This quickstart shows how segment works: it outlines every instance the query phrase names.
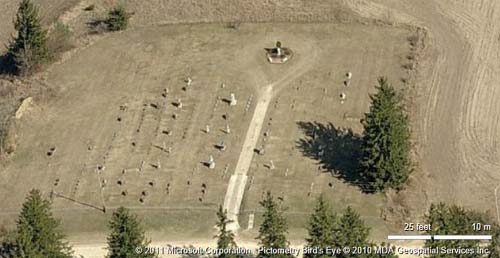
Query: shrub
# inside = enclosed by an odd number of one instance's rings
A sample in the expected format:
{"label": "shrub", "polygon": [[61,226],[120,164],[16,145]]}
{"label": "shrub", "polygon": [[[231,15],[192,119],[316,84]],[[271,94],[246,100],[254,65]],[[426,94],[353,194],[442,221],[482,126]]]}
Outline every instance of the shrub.
{"label": "shrub", "polygon": [[118,6],[109,11],[107,19],[105,20],[108,30],[113,31],[125,30],[128,24],[129,14],[128,14],[123,6]]}
{"label": "shrub", "polygon": [[49,34],[47,42],[47,46],[49,53],[49,57],[54,58],[60,54],[70,49],[74,46],[71,41],[72,33],[68,25],[65,24],[58,20],[54,25],[53,30]]}

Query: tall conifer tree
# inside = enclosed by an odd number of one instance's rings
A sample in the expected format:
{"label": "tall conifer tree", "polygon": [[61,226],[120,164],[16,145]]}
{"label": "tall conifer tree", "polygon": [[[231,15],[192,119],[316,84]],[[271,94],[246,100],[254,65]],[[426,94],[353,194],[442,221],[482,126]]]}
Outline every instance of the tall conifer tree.
{"label": "tall conifer tree", "polygon": [[[470,235],[477,234],[472,227],[472,223],[484,223],[482,215],[472,211],[468,211],[455,205],[449,206],[443,203],[432,204],[426,217],[426,223],[430,224],[432,229],[429,233],[436,235]],[[444,247],[452,249],[453,248],[469,248],[476,249],[479,245],[479,241],[475,240],[449,240],[445,241],[433,240],[427,240],[425,246],[431,248],[440,248]],[[482,257],[477,254],[451,254],[439,253],[427,256],[430,258],[473,258]]]}
{"label": "tall conifer tree", "polygon": [[[216,236],[217,240],[217,248],[222,250],[227,249],[231,249],[236,248],[236,244],[234,238],[234,233],[227,229],[227,225],[233,222],[227,218],[227,211],[222,208],[224,207],[220,206],[219,207],[217,214],[218,221],[217,221],[216,225],[219,231],[218,235]],[[233,258],[237,255],[230,254],[221,254],[217,257],[222,258]]]}
{"label": "tall conifer tree", "polygon": [[64,236],[59,230],[60,222],[52,216],[50,209],[50,201],[43,199],[39,190],[32,190],[23,205],[17,223],[16,235],[14,241],[14,248],[12,248],[12,257],[17,258],[71,258],[72,251],[68,244],[64,240]]}
{"label": "tall conifer tree", "polygon": [[408,123],[408,119],[404,112],[400,97],[392,86],[387,81],[387,79],[382,77],[378,80],[377,93],[370,96],[372,102],[369,112],[365,114],[363,125],[364,129],[362,147],[362,157],[360,161],[360,172],[365,182],[368,182],[368,190],[377,191],[384,191],[388,188],[400,189],[402,185],[407,179],[411,171],[410,153],[410,133]]}
{"label": "tall conifer tree", "polygon": [[147,248],[149,241],[146,240],[144,231],[138,219],[135,215],[131,214],[129,210],[123,207],[119,207],[112,215],[109,225],[111,232],[108,238],[108,253],[107,258],[151,258],[157,256],[151,250]]}
{"label": "tall conifer tree", "polygon": [[45,61],[48,55],[48,52],[46,44],[47,38],[47,31],[42,28],[41,22],[39,17],[38,8],[33,4],[32,0],[21,0],[14,24],[17,34],[10,44],[8,51],[8,59],[15,67],[16,72],[21,75],[26,75],[32,72],[35,67]]}
{"label": "tall conifer tree", "polygon": [[[335,234],[332,246],[335,248],[340,248],[340,250],[345,247],[366,247],[371,245],[368,241],[369,232],[369,228],[365,225],[359,214],[349,206],[344,210],[342,215],[339,219],[335,229]],[[343,253],[336,256],[340,258],[363,257],[368,257],[368,255],[364,254]]]}
{"label": "tall conifer tree", "polygon": [[[288,248],[289,244],[286,237],[288,230],[287,222],[283,215],[283,211],[281,205],[276,202],[273,198],[270,192],[267,192],[265,197],[259,204],[264,208],[263,221],[259,229],[259,234],[257,238],[261,247],[266,248],[279,249],[283,249]],[[259,253],[257,258],[288,258],[292,256],[284,254],[272,254]]]}
{"label": "tall conifer tree", "polygon": [[306,239],[306,245],[311,248],[317,248],[321,250],[323,254],[306,254],[305,257],[310,258],[331,257],[331,254],[327,254],[326,248],[331,246],[333,242],[334,236],[335,217],[332,211],[330,206],[322,193],[318,198],[313,212],[310,217],[309,222],[308,232],[309,238]]}
{"label": "tall conifer tree", "polygon": [[496,228],[492,237],[492,240],[489,246],[490,253],[488,257],[489,258],[500,258],[500,229],[498,228]]}

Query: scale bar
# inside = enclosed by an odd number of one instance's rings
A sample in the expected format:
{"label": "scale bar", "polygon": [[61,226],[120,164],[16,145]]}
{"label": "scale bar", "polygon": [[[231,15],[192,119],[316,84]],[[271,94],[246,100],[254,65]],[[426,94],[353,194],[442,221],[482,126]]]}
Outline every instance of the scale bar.
{"label": "scale bar", "polygon": [[387,239],[390,240],[431,240],[432,238],[432,236],[430,235],[388,235]]}
{"label": "scale bar", "polygon": [[432,237],[436,240],[492,240],[492,235],[435,235]]}

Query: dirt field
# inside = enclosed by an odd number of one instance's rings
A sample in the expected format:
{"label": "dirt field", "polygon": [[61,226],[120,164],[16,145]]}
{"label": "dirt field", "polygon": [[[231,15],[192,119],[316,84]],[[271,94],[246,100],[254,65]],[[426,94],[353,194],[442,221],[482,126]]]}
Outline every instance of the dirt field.
{"label": "dirt field", "polygon": [[418,147],[418,168],[408,189],[400,196],[393,198],[403,203],[415,215],[420,214],[429,203],[439,201],[451,202],[468,207],[489,211],[495,217],[499,204],[495,198],[494,190],[500,184],[500,177],[497,172],[500,165],[496,140],[499,133],[497,120],[499,107],[494,100],[498,93],[498,46],[498,24],[500,8],[498,1],[439,1],[435,2],[421,1],[394,1],[377,1],[392,7],[399,12],[410,15],[420,24],[428,28],[431,38],[427,59],[421,63],[422,70],[414,112],[414,129]]}
{"label": "dirt field", "polygon": [[[405,75],[401,63],[409,52],[408,30],[382,26],[318,24],[306,25],[295,24],[267,25],[244,24],[236,31],[223,25],[169,26],[111,34],[63,63],[53,67],[47,78],[48,85],[58,88],[59,96],[52,102],[36,107],[24,118],[19,130],[20,147],[2,175],[1,196],[4,223],[13,217],[28,190],[36,186],[47,193],[54,191],[63,196],[54,198],[54,212],[65,219],[64,225],[70,236],[83,231],[90,233],[101,232],[106,218],[100,210],[105,204],[107,211],[124,204],[145,217],[148,228],[164,233],[165,237],[210,234],[216,205],[222,204],[228,180],[234,169],[258,93],[263,86],[296,73],[292,82],[276,85],[275,94],[280,104],[272,103],[269,114],[276,117],[269,129],[273,131],[267,155],[255,160],[251,173],[256,178],[248,193],[246,210],[254,209],[262,191],[271,185],[260,182],[269,174],[261,168],[264,158],[274,158],[277,166],[290,162],[291,176],[285,179],[284,187],[306,189],[310,183],[307,177],[315,180],[314,161],[305,162],[305,158],[290,160],[289,152],[302,136],[295,121],[329,121],[344,126],[360,123],[343,121],[343,115],[349,110],[351,116],[359,117],[368,107],[368,93],[379,75],[391,75],[396,83]],[[370,202],[374,207],[362,213],[370,217],[378,217],[383,203],[383,197],[363,197],[355,187],[347,187],[336,181],[340,188],[331,190],[347,198],[335,201],[361,207]],[[286,44],[294,47],[295,55],[289,64],[272,66],[265,61],[263,47],[272,46],[278,36]],[[352,94],[344,105],[339,104],[338,96],[343,87],[341,78],[348,69],[357,75],[347,92]],[[286,197],[294,212],[309,212],[311,199],[304,193],[296,192],[298,200]],[[231,107],[223,100],[236,93],[239,105]],[[211,171],[204,164],[212,154],[217,167]],[[223,140],[228,147],[224,152],[213,146]],[[188,76],[192,78],[192,84],[186,91],[182,89]],[[288,110],[293,101],[297,106],[291,114]],[[187,223],[171,223],[182,217]],[[178,99],[182,100],[183,108],[176,107]],[[315,196],[324,186],[315,187]],[[226,134],[226,124],[230,126],[231,134]],[[316,108],[311,101],[322,102]],[[210,124],[210,133],[202,132]],[[274,176],[272,182],[280,180],[280,176]],[[281,136],[289,130],[296,133]],[[166,87],[169,94],[161,96]],[[295,149],[294,156],[302,156]],[[320,49],[314,49],[318,45],[325,45]],[[330,91],[324,95],[323,87]]]}

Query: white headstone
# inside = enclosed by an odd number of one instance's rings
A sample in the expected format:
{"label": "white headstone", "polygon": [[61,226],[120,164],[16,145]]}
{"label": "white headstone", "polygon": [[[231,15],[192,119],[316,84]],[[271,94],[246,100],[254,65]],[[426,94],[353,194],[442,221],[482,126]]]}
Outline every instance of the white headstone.
{"label": "white headstone", "polygon": [[234,93],[231,93],[230,96],[230,106],[235,106],[237,103],[237,101]]}
{"label": "white headstone", "polygon": [[225,151],[226,150],[226,146],[224,141],[222,141],[219,143],[219,147],[221,151]]}
{"label": "white headstone", "polygon": [[139,168],[139,172],[143,172],[141,171],[143,170],[145,163],[144,159],[143,162],[142,160]]}
{"label": "white headstone", "polygon": [[209,156],[208,166],[210,169],[214,169],[215,167],[215,162],[212,155]]}

